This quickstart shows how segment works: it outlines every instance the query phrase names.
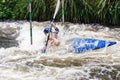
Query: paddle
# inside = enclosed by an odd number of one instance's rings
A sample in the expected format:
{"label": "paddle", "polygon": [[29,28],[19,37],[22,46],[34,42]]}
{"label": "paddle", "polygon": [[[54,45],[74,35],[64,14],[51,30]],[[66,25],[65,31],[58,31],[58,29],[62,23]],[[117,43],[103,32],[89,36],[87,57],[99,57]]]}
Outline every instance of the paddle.
{"label": "paddle", "polygon": [[[54,22],[56,15],[59,9],[60,4],[60,0],[58,0],[57,3],[56,7],[52,21],[53,22]],[[45,50],[44,48],[43,53],[46,53],[46,51],[49,39],[51,30],[52,30],[52,23],[50,26],[50,30],[48,34],[47,40],[45,46]]]}

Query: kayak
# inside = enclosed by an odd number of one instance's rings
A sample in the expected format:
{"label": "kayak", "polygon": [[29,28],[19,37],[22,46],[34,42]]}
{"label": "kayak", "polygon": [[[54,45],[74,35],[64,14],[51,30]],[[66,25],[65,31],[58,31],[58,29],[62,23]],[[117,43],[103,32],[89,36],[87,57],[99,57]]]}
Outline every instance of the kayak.
{"label": "kayak", "polygon": [[101,40],[90,38],[74,38],[70,39],[71,44],[69,48],[69,51],[72,52],[79,53],[88,51],[102,48],[106,47],[111,46],[117,43],[118,42],[112,41]]}

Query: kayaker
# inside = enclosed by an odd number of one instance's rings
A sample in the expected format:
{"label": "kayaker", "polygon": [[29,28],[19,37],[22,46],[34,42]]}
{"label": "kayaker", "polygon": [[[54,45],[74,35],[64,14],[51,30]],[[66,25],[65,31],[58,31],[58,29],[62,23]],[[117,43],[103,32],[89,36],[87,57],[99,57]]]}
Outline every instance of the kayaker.
{"label": "kayaker", "polygon": [[[51,31],[50,30],[50,28],[48,27],[45,28],[44,31],[43,31],[46,36],[46,40],[44,41],[47,41],[47,39],[50,32],[50,34],[48,41],[49,46],[59,46],[60,44],[60,40],[59,42],[58,36],[59,30],[55,23],[51,22],[52,27],[53,27]],[[42,49],[46,49],[48,47],[46,46]]]}

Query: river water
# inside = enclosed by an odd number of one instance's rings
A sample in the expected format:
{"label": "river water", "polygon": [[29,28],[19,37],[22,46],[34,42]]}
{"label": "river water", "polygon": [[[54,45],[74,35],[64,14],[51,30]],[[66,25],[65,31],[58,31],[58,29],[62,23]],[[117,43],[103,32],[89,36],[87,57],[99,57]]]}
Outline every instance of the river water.
{"label": "river water", "polygon": [[[30,34],[29,30],[30,30],[29,26],[29,22],[25,21],[17,21],[15,22],[0,22],[0,80],[120,80],[120,28],[110,28],[96,24],[74,24],[67,22],[65,23],[65,27],[61,26],[60,22],[56,23],[58,27],[59,26],[60,30],[59,37],[60,35],[61,46],[57,47],[52,46],[48,49],[46,54],[41,53],[41,49],[44,45],[44,38],[45,36],[43,32],[44,27],[49,26],[50,22],[49,21],[43,22],[33,22],[33,29],[32,27],[33,33],[33,37],[32,35],[33,41],[33,45],[30,44]],[[74,37],[85,38],[92,38],[106,40],[116,41],[117,43],[118,44],[112,46],[101,49],[86,52],[82,53],[73,53],[68,51],[68,49],[70,45],[69,39],[74,38]]]}

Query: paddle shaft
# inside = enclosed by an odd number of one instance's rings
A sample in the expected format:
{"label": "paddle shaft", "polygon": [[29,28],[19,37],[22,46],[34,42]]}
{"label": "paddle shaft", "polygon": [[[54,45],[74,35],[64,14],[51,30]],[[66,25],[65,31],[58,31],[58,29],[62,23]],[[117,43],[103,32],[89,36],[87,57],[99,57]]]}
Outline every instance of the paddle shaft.
{"label": "paddle shaft", "polygon": [[[50,36],[50,35],[52,28],[52,23],[50,26],[50,30],[48,34],[47,39],[45,46],[45,50],[44,48],[43,53],[46,53],[46,51],[48,44]],[[54,21],[54,17],[52,21],[53,23]]]}

